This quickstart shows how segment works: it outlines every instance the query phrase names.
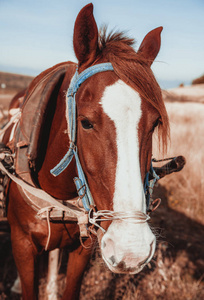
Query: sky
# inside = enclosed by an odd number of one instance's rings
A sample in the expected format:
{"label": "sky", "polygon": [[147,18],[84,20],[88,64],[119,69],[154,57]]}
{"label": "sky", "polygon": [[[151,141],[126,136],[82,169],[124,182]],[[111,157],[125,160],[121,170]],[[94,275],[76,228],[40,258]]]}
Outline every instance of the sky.
{"label": "sky", "polygon": [[[194,79],[204,74],[204,0],[93,0],[94,8],[94,14],[98,27],[102,27],[105,23],[110,31],[113,29],[127,32],[128,35],[136,40],[135,50],[137,50],[143,39],[146,34],[153,29],[159,26],[163,26],[162,39],[160,52],[152,66],[154,73],[162,88],[174,87],[180,83],[188,84]],[[25,74],[34,76],[39,74],[42,71],[60,62],[69,60],[77,62],[73,50],[72,40],[74,24],[76,17],[81,8],[91,2],[86,0],[0,0],[0,71]]]}

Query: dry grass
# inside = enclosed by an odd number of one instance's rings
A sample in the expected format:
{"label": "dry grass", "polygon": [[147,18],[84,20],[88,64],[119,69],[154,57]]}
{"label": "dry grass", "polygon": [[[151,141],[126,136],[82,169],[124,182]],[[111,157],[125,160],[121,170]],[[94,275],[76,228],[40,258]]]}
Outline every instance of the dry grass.
{"label": "dry grass", "polygon": [[[203,199],[204,197],[204,171],[203,167],[204,163],[204,140],[203,136],[204,126],[203,119],[204,121],[204,105],[197,103],[183,103],[176,102],[172,103],[167,103],[166,105],[170,120],[171,130],[171,141],[167,156],[174,156],[181,155],[185,156],[187,162],[186,165],[182,171],[174,175],[168,176],[161,181],[161,185],[165,186],[169,194],[169,205],[180,211],[185,213],[188,217],[203,223],[204,203]],[[154,155],[159,157],[159,155],[155,150]]]}
{"label": "dry grass", "polygon": [[[175,259],[166,256],[167,243],[159,243],[157,251],[157,256],[155,259],[155,266],[151,267],[151,270],[147,269],[143,271],[143,273],[133,276],[125,275],[114,275],[103,266],[101,264],[99,257],[92,261],[89,271],[85,274],[85,278],[81,293],[81,300],[93,299],[96,300],[120,300],[150,300],[154,299],[181,300],[179,299],[200,300],[204,298],[204,285],[202,281],[203,277],[201,277],[197,280],[193,280],[195,269],[195,265],[190,261],[188,256],[185,251],[180,251]],[[89,284],[87,286],[87,280]]]}
{"label": "dry grass", "polygon": [[163,96],[163,98],[165,101],[169,101],[171,103],[175,101],[176,102],[191,102],[195,103],[196,102],[200,103],[204,103],[204,83],[200,84],[196,84],[192,86],[186,86],[175,88],[169,90],[165,90],[162,92]]}

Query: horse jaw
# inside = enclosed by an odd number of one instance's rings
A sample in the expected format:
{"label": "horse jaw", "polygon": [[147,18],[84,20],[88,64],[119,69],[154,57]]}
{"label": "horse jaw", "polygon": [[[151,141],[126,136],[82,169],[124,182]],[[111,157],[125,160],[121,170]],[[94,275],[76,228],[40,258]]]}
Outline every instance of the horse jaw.
{"label": "horse jaw", "polygon": [[[110,86],[106,87],[101,102],[104,111],[107,115],[114,123],[116,129],[117,161],[115,185],[115,191],[113,197],[113,211],[126,212],[135,210],[145,213],[146,209],[145,198],[141,176],[139,156],[139,145],[138,132],[139,122],[142,115],[140,95],[133,89],[122,81],[120,80]],[[137,223],[131,220],[124,221],[118,220],[112,222],[101,241],[101,248],[103,259],[111,270],[116,273],[139,273],[145,265],[151,260],[155,250],[155,238],[147,223]]]}

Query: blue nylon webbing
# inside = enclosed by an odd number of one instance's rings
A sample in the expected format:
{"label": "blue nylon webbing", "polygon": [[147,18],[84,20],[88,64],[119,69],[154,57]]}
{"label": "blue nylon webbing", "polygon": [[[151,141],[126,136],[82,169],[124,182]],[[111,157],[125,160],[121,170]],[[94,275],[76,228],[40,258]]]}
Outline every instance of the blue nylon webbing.
{"label": "blue nylon webbing", "polygon": [[57,176],[63,172],[68,166],[72,160],[73,157],[75,157],[78,174],[78,178],[75,178],[74,180],[79,196],[82,200],[83,205],[87,212],[90,208],[90,205],[94,205],[94,201],[89,188],[78,156],[76,142],[76,105],[75,96],[81,84],[87,79],[95,74],[102,72],[109,71],[114,71],[111,63],[101,63],[103,64],[98,64],[91,67],[83,71],[79,75],[77,69],[72,79],[67,93],[68,122],[68,131],[70,140],[70,144],[69,149],[65,155],[57,165],[52,169],[50,171],[53,176]]}
{"label": "blue nylon webbing", "polygon": [[[85,70],[79,75],[77,69],[72,79],[66,96],[67,100],[68,116],[68,132],[70,140],[70,144],[69,148],[67,152],[58,164],[50,171],[53,176],[57,176],[63,172],[68,166],[72,160],[73,157],[75,157],[78,174],[78,177],[74,178],[74,180],[78,194],[82,201],[85,210],[90,211],[90,205],[94,205],[94,201],[89,188],[78,156],[76,142],[76,105],[75,96],[81,84],[89,78],[95,74],[106,71],[114,71],[111,63],[101,63],[93,66]],[[146,195],[147,207],[149,206],[150,199],[154,185],[159,178],[155,172],[151,163],[150,173],[151,171],[153,175],[153,179],[149,182],[149,171],[147,174],[145,180],[144,187],[144,191]]]}
{"label": "blue nylon webbing", "polygon": [[[144,192],[146,197],[146,201],[147,211],[150,205],[150,200],[152,196],[154,186],[156,183],[160,178],[156,173],[152,165],[152,160],[151,163],[150,170],[146,175],[144,185]],[[149,180],[149,174],[152,173],[153,179]]]}

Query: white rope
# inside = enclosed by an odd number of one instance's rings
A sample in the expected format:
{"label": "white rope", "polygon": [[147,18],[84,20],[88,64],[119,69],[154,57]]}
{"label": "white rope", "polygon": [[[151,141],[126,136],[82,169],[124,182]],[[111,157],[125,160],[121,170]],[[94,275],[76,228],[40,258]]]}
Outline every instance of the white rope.
{"label": "white rope", "polygon": [[89,216],[89,222],[94,225],[101,229],[104,233],[106,232],[105,229],[100,226],[97,222],[108,221],[119,220],[127,222],[130,222],[135,224],[139,224],[147,222],[150,218],[150,216],[142,212],[138,211],[133,211],[117,212],[106,210],[102,210],[95,212],[94,212],[91,210],[90,209]]}
{"label": "white rope", "polygon": [[49,206],[51,207],[47,207],[40,209],[37,214],[38,215],[40,215],[44,213],[45,212],[46,212],[46,216],[48,227],[48,233],[47,240],[45,248],[45,251],[49,250],[48,249],[49,244],[51,236],[51,228],[49,214],[50,212],[53,208],[53,206]]}
{"label": "white rope", "polygon": [[[84,214],[84,209],[74,205],[68,206],[68,202],[66,206],[62,204],[57,200],[49,195],[49,194],[42,190],[30,185],[14,175],[11,174],[4,166],[0,160],[0,170],[3,172],[22,189],[26,197],[29,201],[31,205],[31,206],[37,210],[37,215],[43,217],[43,213],[44,214],[47,221],[48,227],[48,233],[47,242],[45,248],[46,251],[48,248],[51,236],[50,215],[50,211],[53,209],[64,212],[73,220],[75,217],[77,221],[81,215],[82,214]],[[40,203],[42,206],[40,207],[38,206],[39,202],[35,203],[35,198],[37,198],[41,200]],[[29,194],[34,196],[35,197],[33,200],[29,195]]]}
{"label": "white rope", "polygon": [[[42,203],[48,202],[45,208],[51,208],[49,207],[55,208],[62,211],[66,211],[67,213],[74,214],[76,217],[77,218],[80,213],[81,213],[82,209],[76,207],[76,209],[75,210],[71,210],[69,206],[66,206],[62,204],[50,195],[43,190],[40,189],[33,186],[32,186],[21,179],[11,174],[3,165],[1,161],[0,164],[0,170],[4,172],[9,178],[17,184],[24,190],[34,196],[42,200]],[[34,204],[33,200],[30,201]]]}
{"label": "white rope", "polygon": [[[106,210],[99,210],[101,211],[93,212],[93,219],[96,221],[104,221],[115,220],[119,220],[130,222],[130,218],[132,222],[133,223],[143,223],[149,220],[150,218],[148,215],[142,212],[138,211],[133,211],[117,212]],[[128,218],[128,221],[127,220]]]}

